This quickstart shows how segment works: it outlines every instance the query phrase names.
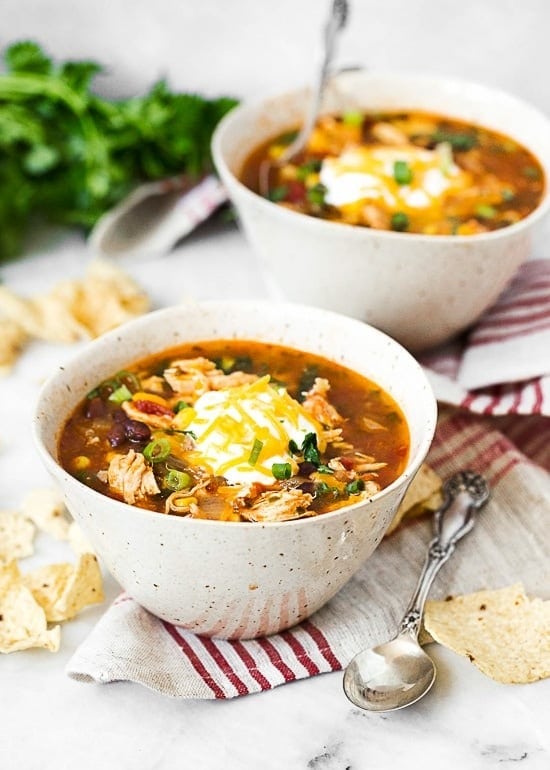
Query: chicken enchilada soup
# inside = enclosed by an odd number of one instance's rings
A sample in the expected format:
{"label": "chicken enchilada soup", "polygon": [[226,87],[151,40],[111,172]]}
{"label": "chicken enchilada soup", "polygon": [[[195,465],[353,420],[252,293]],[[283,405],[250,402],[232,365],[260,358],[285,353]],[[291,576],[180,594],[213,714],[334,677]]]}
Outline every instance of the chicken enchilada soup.
{"label": "chicken enchilada soup", "polygon": [[289,162],[278,161],[297,133],[289,132],[262,145],[245,162],[241,175],[243,184],[278,204],[298,212],[333,221],[383,230],[428,234],[471,235],[503,228],[524,218],[538,206],[543,195],[545,181],[542,167],[531,152],[509,137],[473,124],[426,113],[366,114],[353,112],[338,116],[324,116],[319,119],[304,150]]}
{"label": "chicken enchilada soup", "polygon": [[98,491],[133,505],[162,513],[217,520],[262,522],[283,521],[320,514],[369,498],[395,480],[405,468],[409,450],[409,431],[401,410],[388,393],[364,377],[327,359],[278,345],[237,341],[210,341],[181,347],[142,361],[98,384],[72,414],[61,433],[58,451],[60,462],[68,472]]}

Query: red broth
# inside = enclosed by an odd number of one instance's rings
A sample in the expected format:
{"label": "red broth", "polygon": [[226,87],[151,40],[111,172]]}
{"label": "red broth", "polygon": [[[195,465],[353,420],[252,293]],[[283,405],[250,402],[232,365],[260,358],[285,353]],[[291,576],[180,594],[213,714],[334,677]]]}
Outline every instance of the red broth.
{"label": "red broth", "polygon": [[377,229],[426,234],[469,235],[500,229],[525,218],[539,205],[544,191],[545,181],[543,169],[533,153],[509,137],[483,127],[437,115],[418,112],[375,114],[348,113],[342,116],[326,116],[319,119],[305,150],[289,163],[279,164],[278,159],[295,135],[295,131],[275,137],[256,149],[244,163],[240,176],[246,186],[282,206],[301,213],[328,220]]}
{"label": "red broth", "polygon": [[281,346],[247,341],[211,341],[183,346],[136,363],[97,385],[69,418],[59,439],[58,456],[63,467],[86,484],[111,497],[161,513],[234,521],[281,521],[328,512],[371,496],[395,480],[403,472],[409,452],[409,430],[403,414],[393,399],[375,383],[327,359]]}

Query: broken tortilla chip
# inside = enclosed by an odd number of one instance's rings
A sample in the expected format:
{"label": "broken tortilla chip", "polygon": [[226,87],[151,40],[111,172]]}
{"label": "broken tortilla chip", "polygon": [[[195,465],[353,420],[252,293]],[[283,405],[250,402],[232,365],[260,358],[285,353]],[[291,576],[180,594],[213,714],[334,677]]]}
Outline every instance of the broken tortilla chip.
{"label": "broken tortilla chip", "polygon": [[67,580],[55,603],[51,606],[49,620],[54,621],[64,621],[73,617],[84,608],[92,604],[101,603],[104,599],[101,571],[96,556],[90,553],[85,553],[80,556],[75,568],[72,568]]}
{"label": "broken tortilla chip", "polygon": [[386,534],[393,532],[403,520],[434,511],[443,503],[442,481],[438,474],[427,464],[423,464],[412,481],[406,493]]}
{"label": "broken tortilla chip", "polygon": [[52,488],[38,488],[29,492],[23,500],[21,507],[22,514],[32,521],[41,530],[60,540],[68,539],[70,523],[62,498],[58,491]]}
{"label": "broken tortilla chip", "polygon": [[31,338],[52,342],[70,343],[95,337],[149,310],[150,300],[133,279],[114,265],[105,260],[95,259],[89,265],[84,279],[61,281],[48,292],[32,298],[22,298],[4,286],[0,286],[0,373],[9,371],[22,347]]}
{"label": "broken tortilla chip", "polygon": [[48,630],[46,616],[44,611],[35,600],[29,589],[20,584],[15,584],[0,596],[0,653],[7,653],[37,647],[42,647],[52,651],[58,651],[60,642],[60,626]]}
{"label": "broken tortilla chip", "polygon": [[9,318],[0,318],[0,377],[4,376],[10,372],[19,355],[23,349],[29,338],[27,333],[21,325]]}
{"label": "broken tortilla chip", "polygon": [[8,591],[13,586],[19,583],[21,576],[17,562],[13,560],[4,565],[0,565],[0,597]]}
{"label": "broken tortilla chip", "polygon": [[425,628],[435,641],[470,659],[483,673],[501,683],[526,683],[550,677],[550,602],[538,598],[528,599],[521,583],[491,591],[482,591],[452,598],[445,601],[427,601],[424,619]]}
{"label": "broken tortilla chip", "polygon": [[71,547],[76,554],[94,553],[93,547],[80,528],[74,520],[69,526],[68,535],[68,540]]}
{"label": "broken tortilla chip", "polygon": [[0,511],[0,562],[9,562],[16,559],[31,555],[34,551],[33,543],[35,532],[35,526],[30,520],[20,513],[15,511]]}

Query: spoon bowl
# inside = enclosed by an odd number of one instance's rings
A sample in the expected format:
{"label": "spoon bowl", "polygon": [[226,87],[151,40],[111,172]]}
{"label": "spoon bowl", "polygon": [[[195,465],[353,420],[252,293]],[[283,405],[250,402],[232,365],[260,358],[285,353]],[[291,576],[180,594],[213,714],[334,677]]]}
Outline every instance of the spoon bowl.
{"label": "spoon bowl", "polygon": [[403,634],[385,643],[363,651],[356,655],[347,668],[344,677],[344,686],[347,696],[356,706],[373,711],[387,711],[400,709],[417,701],[429,691],[435,681],[436,671],[433,661],[422,649],[414,636]]}

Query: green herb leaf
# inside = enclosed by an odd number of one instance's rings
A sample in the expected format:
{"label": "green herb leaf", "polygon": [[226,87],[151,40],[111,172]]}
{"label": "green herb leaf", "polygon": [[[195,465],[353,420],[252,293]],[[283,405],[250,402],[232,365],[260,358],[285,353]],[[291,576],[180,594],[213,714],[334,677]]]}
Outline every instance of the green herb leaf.
{"label": "green herb leaf", "polygon": [[268,192],[268,197],[270,201],[275,202],[279,202],[283,200],[287,197],[289,190],[288,185],[281,185],[271,188]]}
{"label": "green herb leaf", "polygon": [[434,144],[445,142],[449,143],[454,151],[468,151],[478,144],[478,138],[476,132],[457,132],[441,129],[435,132],[431,135],[431,139]]}
{"label": "green herb leaf", "polygon": [[306,196],[309,202],[315,205],[323,206],[325,202],[325,196],[327,191],[325,186],[319,183],[314,186],[306,190]]}
{"label": "green herb leaf", "polygon": [[320,454],[317,443],[317,435],[312,432],[305,434],[301,449],[301,452],[305,461],[313,464],[317,467],[320,463]]}
{"label": "green herb leaf", "polygon": [[497,210],[493,206],[486,204],[478,204],[475,208],[475,213],[477,217],[484,219],[493,219],[497,214]]}
{"label": "green herb leaf", "polygon": [[352,494],[358,494],[363,491],[364,491],[365,487],[364,481],[361,479],[356,479],[346,484],[345,488],[347,493],[351,495]]}
{"label": "green herb leaf", "polygon": [[181,400],[176,403],[176,404],[174,408],[175,413],[179,413],[182,409],[189,408],[190,404],[185,401]]}

